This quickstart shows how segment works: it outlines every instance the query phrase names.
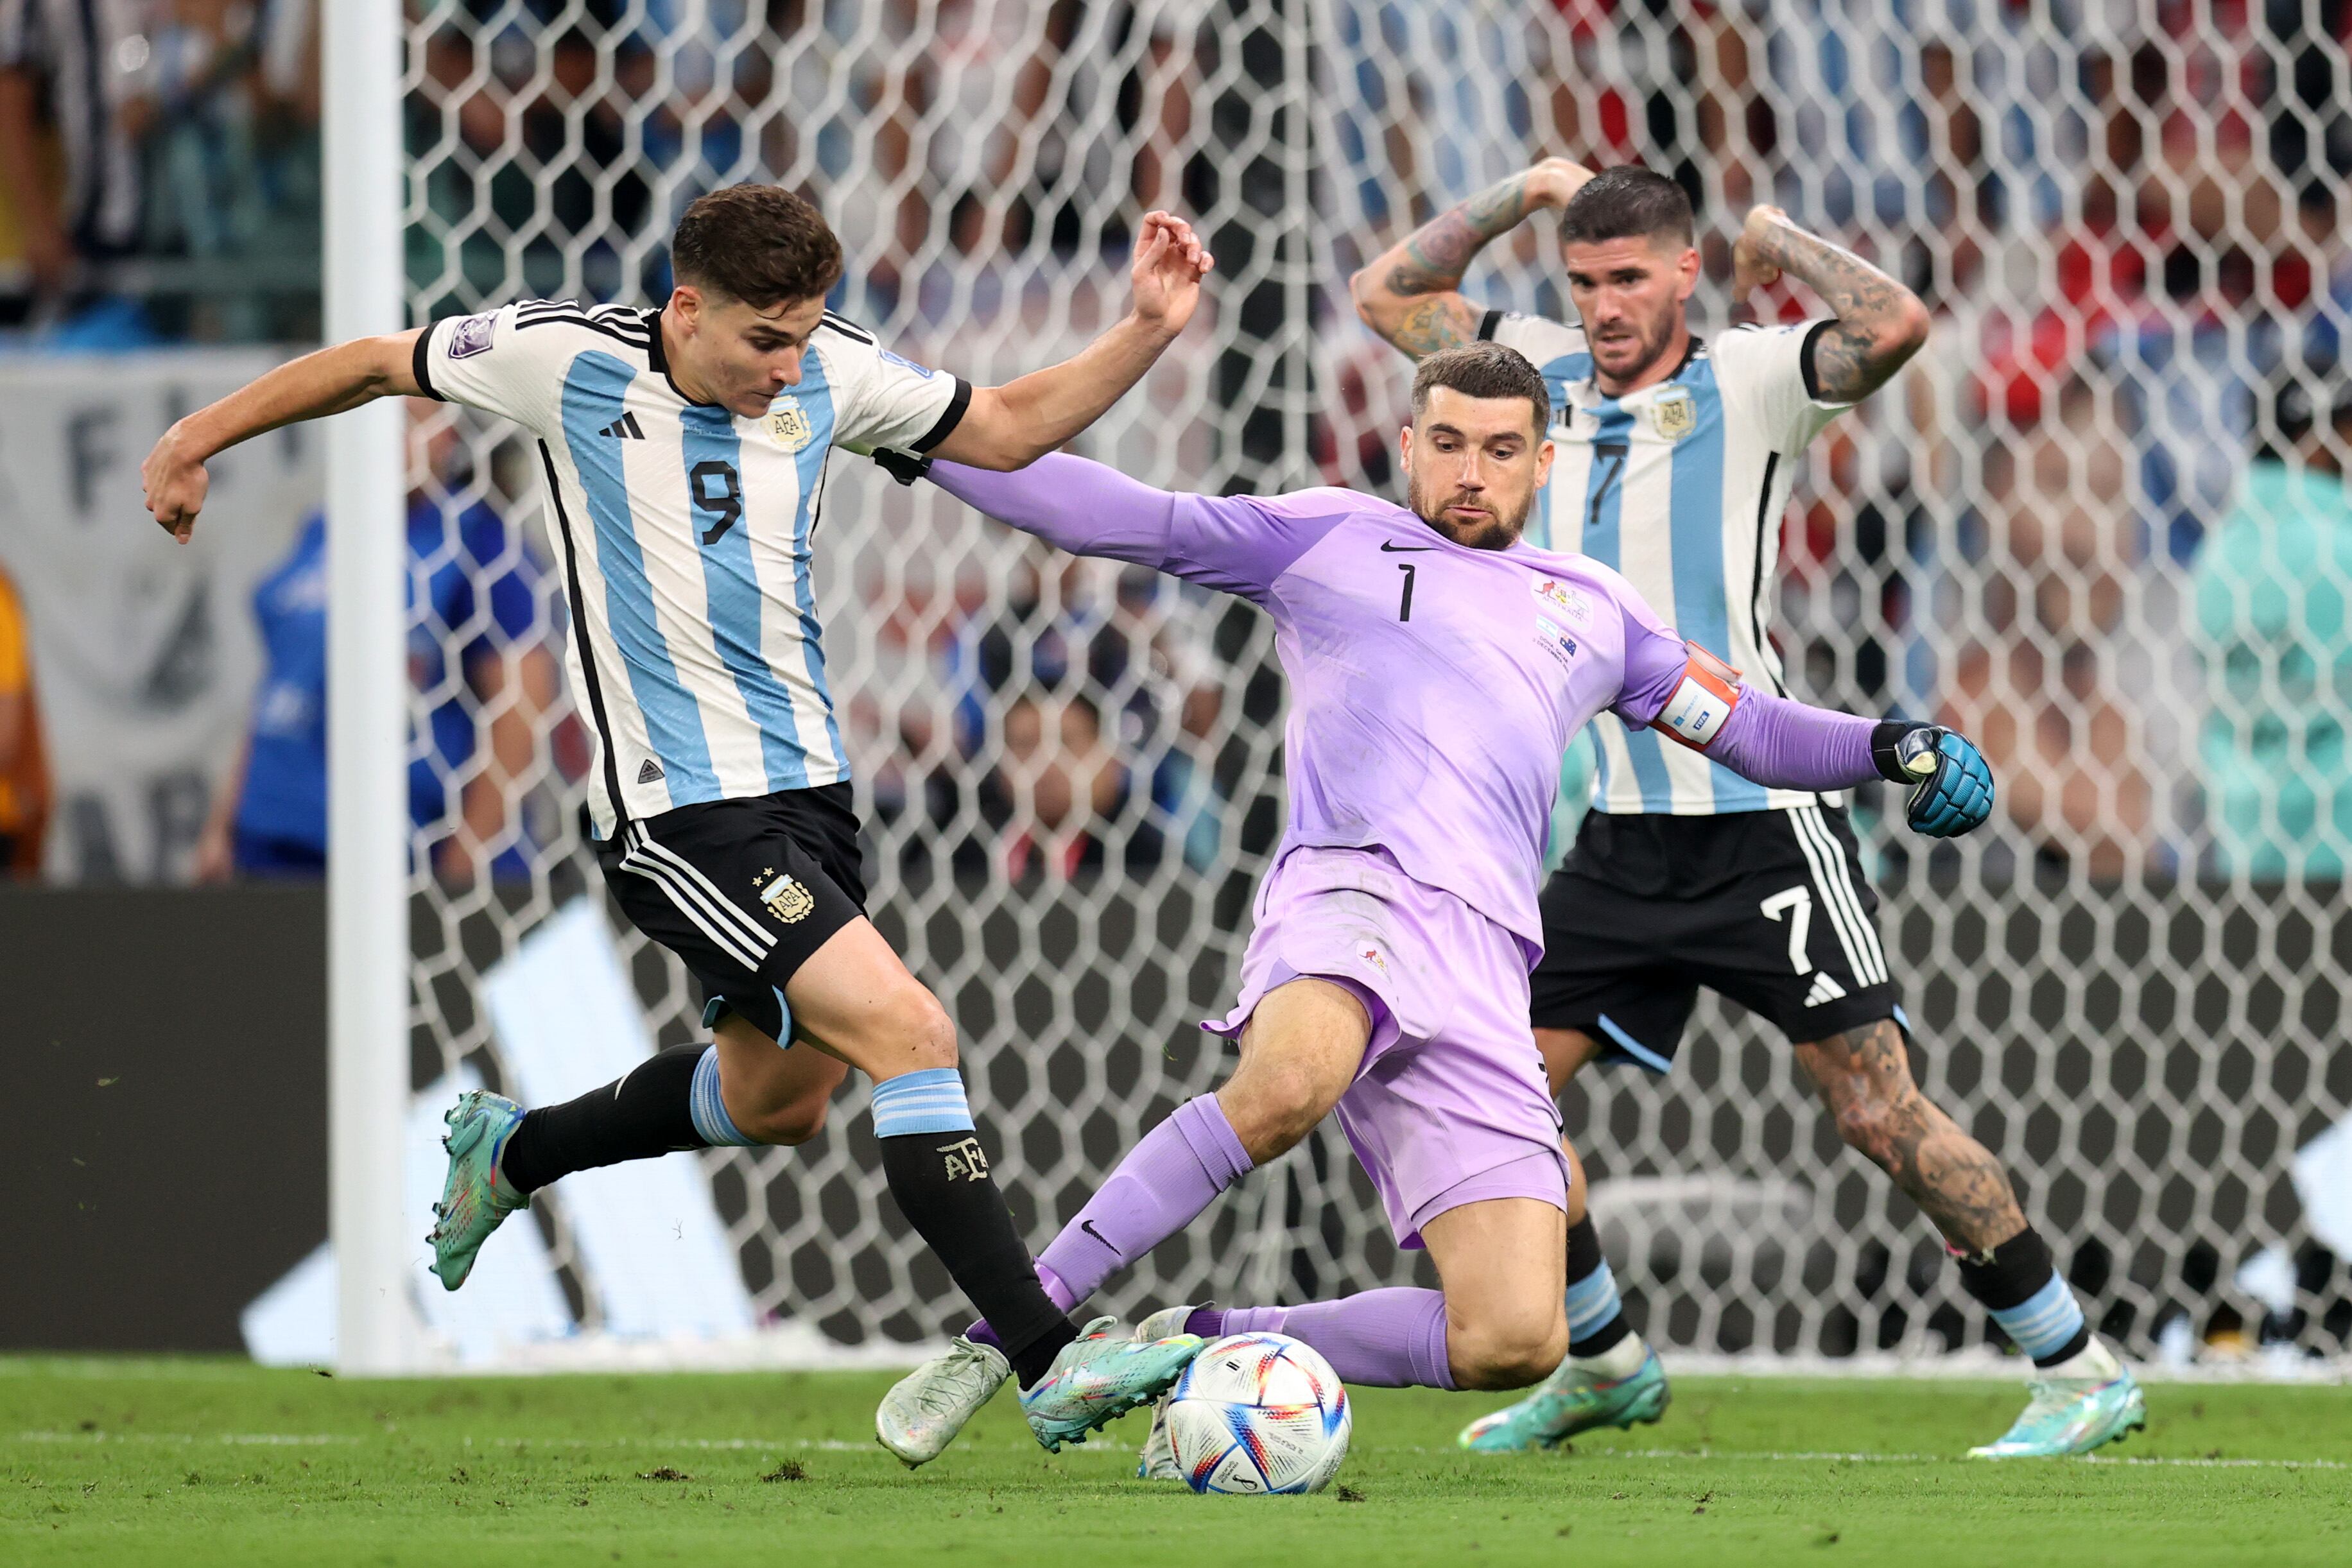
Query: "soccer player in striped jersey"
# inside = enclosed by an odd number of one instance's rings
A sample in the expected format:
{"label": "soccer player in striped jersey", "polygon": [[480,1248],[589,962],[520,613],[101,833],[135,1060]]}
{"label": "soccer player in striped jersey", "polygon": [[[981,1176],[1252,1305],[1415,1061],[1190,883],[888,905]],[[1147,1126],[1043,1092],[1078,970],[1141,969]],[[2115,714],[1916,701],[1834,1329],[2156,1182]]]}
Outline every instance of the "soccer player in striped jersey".
{"label": "soccer player in striped jersey", "polygon": [[1131,313],[1067,362],[987,389],[901,358],[824,307],[844,267],[838,242],[814,207],[781,187],[742,185],[704,195],[687,209],[671,243],[676,287],[660,309],[534,301],[327,349],[278,368],[170,428],[143,465],[148,505],[160,525],[184,541],[205,497],[207,458],[261,432],[395,394],[436,396],[507,417],[534,435],[570,612],[569,675],[597,740],[588,804],[594,851],[615,898],[639,928],[679,955],[705,987],[713,1043],[675,1047],[574,1103],[528,1111],[492,1092],[468,1093],[448,1115],[451,1166],[432,1241],[444,1286],[457,1289],[488,1233],[535,1190],[570,1172],[693,1147],[806,1142],[848,1066],[867,1073],[886,1179],[900,1208],[977,1308],[1003,1323],[1031,1424],[1049,1447],[1080,1435],[1173,1381],[1197,1340],[1142,1345],[1075,1324],[1045,1296],[990,1173],[959,1075],[953,1024],[865,916],[856,821],[814,605],[810,554],[832,448],[903,447],[998,470],[1018,468],[1067,442],[1132,386],[1189,320],[1211,260],[1182,220],[1153,212],[1138,229]]}
{"label": "soccer player in striped jersey", "polygon": [[[1701,274],[1690,202],[1674,181],[1633,165],[1594,173],[1549,159],[1433,220],[1357,273],[1350,287],[1364,321],[1413,359],[1482,339],[1518,348],[1541,369],[1558,413],[1549,434],[1559,451],[1528,537],[1617,569],[1685,635],[1782,693],[1781,666],[1763,623],[1795,462],[1835,415],[1881,388],[1926,340],[1927,313],[1902,284],[1766,206],[1750,212],[1733,250],[1740,294],[1788,273],[1811,286],[1834,314],[1789,327],[1738,328],[1703,342],[1685,320]],[[1595,1059],[1668,1071],[1701,986],[1760,1014],[1787,1034],[1844,1140],[1885,1169],[1940,1229],[1969,1290],[2037,1367],[2029,1407],[1983,1457],[2081,1453],[2145,1422],[2139,1388],[2089,1326],[1996,1157],[1916,1089],[1906,1057],[1906,1024],[1874,925],[1875,904],[1839,793],[1767,788],[1604,713],[1594,721],[1600,764],[1591,814],[1543,897],[1543,957],[1533,977],[1531,1015],[1555,1092]],[[1464,1445],[1484,1452],[1549,1446],[1591,1427],[1655,1419],[1666,1401],[1663,1370],[1625,1322],[1606,1260],[1580,1201],[1570,1213],[1568,1301],[1573,1353],[1538,1393],[1466,1429]],[[1463,272],[1484,246],[1545,208],[1561,211],[1561,270],[1580,319],[1575,325],[1486,308],[1458,292]]]}

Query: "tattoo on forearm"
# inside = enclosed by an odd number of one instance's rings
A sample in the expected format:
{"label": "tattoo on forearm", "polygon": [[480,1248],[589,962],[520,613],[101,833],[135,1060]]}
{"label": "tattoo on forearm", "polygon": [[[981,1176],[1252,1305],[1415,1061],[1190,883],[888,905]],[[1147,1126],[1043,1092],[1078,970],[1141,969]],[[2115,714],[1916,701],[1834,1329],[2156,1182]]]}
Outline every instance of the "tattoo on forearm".
{"label": "tattoo on forearm", "polygon": [[2025,1220],[2000,1161],[1918,1092],[1911,1078],[1901,1034],[1892,1022],[1885,1020],[1798,1048],[1845,1141],[1885,1169],[1952,1244],[1973,1254],[1988,1251],[2022,1231]]}
{"label": "tattoo on forearm", "polygon": [[1449,292],[1436,295],[1412,306],[1391,337],[1391,343],[1417,361],[1444,350],[1474,341],[1478,334],[1475,311],[1458,296]]}
{"label": "tattoo on forearm", "polygon": [[1387,290],[1401,297],[1454,290],[1476,253],[1496,237],[1517,225],[1528,214],[1525,172],[1508,177],[1417,229],[1402,246],[1402,258],[1385,279]]}
{"label": "tattoo on forearm", "polygon": [[1757,255],[1810,285],[1834,311],[1838,319],[1814,340],[1813,367],[1821,394],[1831,402],[1853,402],[1874,392],[1917,350],[1918,342],[1896,330],[1903,316],[1918,303],[1905,286],[1853,253],[1784,222],[1775,222],[1766,229]]}

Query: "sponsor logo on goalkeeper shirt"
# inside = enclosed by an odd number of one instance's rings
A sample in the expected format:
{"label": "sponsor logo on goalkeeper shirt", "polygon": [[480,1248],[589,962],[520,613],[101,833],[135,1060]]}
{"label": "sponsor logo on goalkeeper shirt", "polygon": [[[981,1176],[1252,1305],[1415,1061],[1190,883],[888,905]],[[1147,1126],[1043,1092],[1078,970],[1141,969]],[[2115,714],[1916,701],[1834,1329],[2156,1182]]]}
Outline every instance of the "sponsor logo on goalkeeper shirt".
{"label": "sponsor logo on goalkeeper shirt", "polygon": [[1547,577],[1537,579],[1531,585],[1531,592],[1540,601],[1554,607],[1577,626],[1589,625],[1591,609],[1590,599],[1583,591],[1566,582]]}

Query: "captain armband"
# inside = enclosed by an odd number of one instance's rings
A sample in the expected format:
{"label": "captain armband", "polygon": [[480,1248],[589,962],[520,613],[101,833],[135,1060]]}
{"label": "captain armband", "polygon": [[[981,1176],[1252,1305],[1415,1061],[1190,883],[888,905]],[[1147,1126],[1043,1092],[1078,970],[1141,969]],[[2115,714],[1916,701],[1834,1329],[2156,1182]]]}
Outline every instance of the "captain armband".
{"label": "captain armband", "polygon": [[1677,685],[1650,727],[1664,737],[1695,750],[1704,752],[1719,733],[1739,701],[1741,674],[1695,643],[1685,642],[1688,663]]}

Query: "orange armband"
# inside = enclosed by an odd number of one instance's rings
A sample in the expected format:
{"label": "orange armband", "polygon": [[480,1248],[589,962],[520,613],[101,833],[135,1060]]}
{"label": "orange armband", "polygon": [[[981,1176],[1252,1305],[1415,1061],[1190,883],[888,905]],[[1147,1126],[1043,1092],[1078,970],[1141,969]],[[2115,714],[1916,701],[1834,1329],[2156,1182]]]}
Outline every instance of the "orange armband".
{"label": "orange armband", "polygon": [[1739,697],[1740,674],[1695,643],[1685,642],[1688,660],[1681,681],[1651,726],[1662,736],[1696,751],[1705,752],[1737,706]]}

